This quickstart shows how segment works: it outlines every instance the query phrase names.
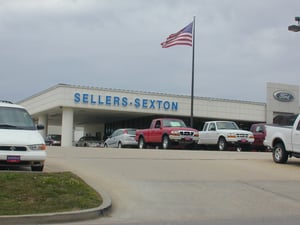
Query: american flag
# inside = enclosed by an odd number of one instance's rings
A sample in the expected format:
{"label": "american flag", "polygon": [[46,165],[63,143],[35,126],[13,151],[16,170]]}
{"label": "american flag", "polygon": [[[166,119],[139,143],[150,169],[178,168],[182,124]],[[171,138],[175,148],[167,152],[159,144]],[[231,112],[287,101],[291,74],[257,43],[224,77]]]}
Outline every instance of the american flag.
{"label": "american flag", "polygon": [[192,46],[193,44],[193,39],[192,35],[193,29],[193,22],[191,23],[176,33],[172,34],[167,37],[166,41],[161,43],[162,48],[166,48],[171,47],[177,45],[183,45]]}

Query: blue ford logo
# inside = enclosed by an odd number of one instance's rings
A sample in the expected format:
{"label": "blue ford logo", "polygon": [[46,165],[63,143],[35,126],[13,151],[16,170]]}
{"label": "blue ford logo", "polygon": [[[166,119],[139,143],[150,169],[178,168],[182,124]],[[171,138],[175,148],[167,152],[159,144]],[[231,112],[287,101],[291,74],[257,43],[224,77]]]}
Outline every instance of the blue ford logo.
{"label": "blue ford logo", "polygon": [[290,102],[294,100],[294,96],[290,93],[286,91],[277,91],[273,93],[274,98],[279,101],[284,102]]}

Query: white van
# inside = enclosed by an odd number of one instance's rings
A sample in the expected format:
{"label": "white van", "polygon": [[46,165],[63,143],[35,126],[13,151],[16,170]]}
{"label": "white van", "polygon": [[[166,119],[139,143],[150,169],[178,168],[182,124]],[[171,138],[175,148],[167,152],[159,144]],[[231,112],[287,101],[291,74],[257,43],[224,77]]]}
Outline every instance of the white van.
{"label": "white van", "polygon": [[0,165],[9,166],[30,166],[32,171],[43,171],[45,161],[47,156],[46,151],[46,146],[43,138],[37,130],[45,128],[41,125],[36,126],[33,121],[26,109],[21,106],[5,101],[0,101]]}

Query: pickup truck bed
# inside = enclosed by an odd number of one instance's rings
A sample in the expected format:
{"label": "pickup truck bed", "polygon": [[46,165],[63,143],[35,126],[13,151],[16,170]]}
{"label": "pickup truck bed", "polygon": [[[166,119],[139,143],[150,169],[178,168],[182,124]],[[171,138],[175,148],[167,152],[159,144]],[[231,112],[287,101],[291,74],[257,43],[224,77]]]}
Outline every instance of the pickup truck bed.
{"label": "pickup truck bed", "polygon": [[272,149],[274,162],[279,163],[286,163],[289,157],[295,157],[300,158],[300,115],[294,115],[292,116],[287,116],[286,121],[286,125],[266,125],[266,134],[265,138],[264,145],[271,149]]}

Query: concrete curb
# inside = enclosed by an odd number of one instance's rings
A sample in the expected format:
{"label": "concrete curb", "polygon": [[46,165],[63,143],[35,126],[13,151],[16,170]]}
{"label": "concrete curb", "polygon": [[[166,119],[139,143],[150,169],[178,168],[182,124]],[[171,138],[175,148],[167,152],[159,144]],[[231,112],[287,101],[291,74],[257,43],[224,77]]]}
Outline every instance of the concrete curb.
{"label": "concrete curb", "polygon": [[61,223],[78,221],[85,220],[95,219],[99,217],[104,216],[111,209],[112,203],[110,196],[104,191],[101,189],[100,194],[103,200],[102,204],[98,207],[90,209],[82,210],[67,212],[55,213],[33,214],[22,215],[4,216],[0,216],[0,224],[11,225],[20,225],[18,224],[27,225],[34,225],[50,223]]}

